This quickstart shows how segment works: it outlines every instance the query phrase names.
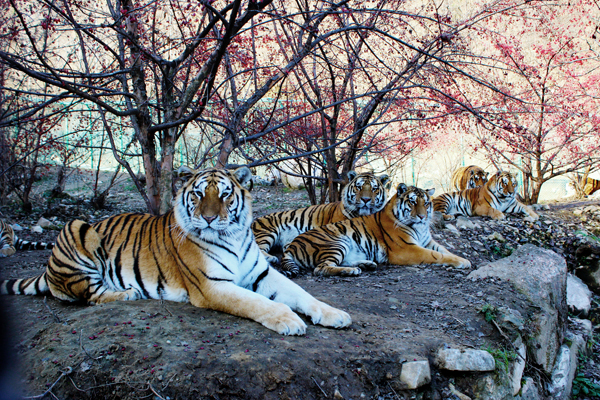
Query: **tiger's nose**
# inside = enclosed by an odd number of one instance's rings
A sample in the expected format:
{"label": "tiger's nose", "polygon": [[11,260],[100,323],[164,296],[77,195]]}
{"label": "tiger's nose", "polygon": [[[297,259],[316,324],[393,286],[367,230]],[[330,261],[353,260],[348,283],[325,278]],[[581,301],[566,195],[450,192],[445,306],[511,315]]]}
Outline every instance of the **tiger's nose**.
{"label": "tiger's nose", "polygon": [[217,216],[203,216],[203,217],[206,221],[209,224],[217,218]]}
{"label": "tiger's nose", "polygon": [[361,200],[365,205],[369,204],[371,202],[371,198],[369,197],[362,197]]}

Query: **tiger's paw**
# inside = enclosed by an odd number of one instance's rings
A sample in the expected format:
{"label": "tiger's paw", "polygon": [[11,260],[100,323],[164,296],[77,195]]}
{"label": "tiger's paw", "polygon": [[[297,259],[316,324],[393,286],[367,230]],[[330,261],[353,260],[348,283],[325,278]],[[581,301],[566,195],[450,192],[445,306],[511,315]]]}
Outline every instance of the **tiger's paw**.
{"label": "tiger's paw", "polygon": [[141,293],[136,289],[135,288],[131,288],[126,290],[123,292],[123,300],[129,301],[133,301],[141,299],[142,297]]}
{"label": "tiger's paw", "polygon": [[462,269],[469,268],[471,267],[471,263],[469,260],[462,258],[459,257],[459,259],[457,263],[453,264],[454,267],[458,269]]}
{"label": "tiger's paw", "polygon": [[275,256],[269,254],[261,250],[262,253],[265,257],[268,263],[269,262],[271,264],[279,264],[279,259]]}
{"label": "tiger's paw", "polygon": [[377,268],[378,264],[372,261],[366,260],[365,260],[358,263],[354,264],[354,267],[363,270],[374,270]]}
{"label": "tiger's paw", "polygon": [[362,272],[361,268],[355,267],[343,267],[340,272],[339,275],[344,276],[357,276],[361,274]]}
{"label": "tiger's paw", "polygon": [[274,310],[270,310],[269,314],[264,321],[261,321],[262,325],[282,335],[304,335],[306,332],[306,325],[304,321],[287,306],[281,303],[276,303]]}
{"label": "tiger's paw", "polygon": [[443,214],[443,219],[447,221],[453,220],[455,217],[452,215],[447,214]]}
{"label": "tiger's paw", "polygon": [[312,323],[335,328],[343,328],[348,326],[353,322],[349,314],[343,311],[330,306],[318,300],[315,305],[311,307],[309,314],[311,318]]}

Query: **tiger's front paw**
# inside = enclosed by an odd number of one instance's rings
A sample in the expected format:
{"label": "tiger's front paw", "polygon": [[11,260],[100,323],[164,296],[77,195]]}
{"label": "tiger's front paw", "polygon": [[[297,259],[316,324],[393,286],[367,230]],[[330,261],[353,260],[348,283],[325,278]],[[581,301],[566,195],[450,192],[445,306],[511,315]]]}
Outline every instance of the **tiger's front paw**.
{"label": "tiger's front paw", "polygon": [[443,215],[443,219],[447,221],[453,220],[455,218],[454,215],[444,214]]}
{"label": "tiger's front paw", "polygon": [[269,254],[261,250],[262,253],[266,259],[270,264],[279,264],[279,259],[275,256]]}
{"label": "tiger's front paw", "polygon": [[374,270],[377,268],[378,264],[372,261],[366,260],[354,265],[354,267],[355,267],[362,270]]}
{"label": "tiger's front paw", "polygon": [[133,301],[141,299],[142,297],[141,293],[136,289],[135,288],[131,288],[126,290],[123,292],[123,300],[129,301]]}
{"label": "tiger's front paw", "polygon": [[303,320],[286,305],[280,303],[276,303],[273,310],[269,310],[268,316],[261,322],[265,327],[283,335],[304,335],[307,327]]}
{"label": "tiger's front paw", "polygon": [[313,307],[309,315],[313,324],[319,324],[327,327],[342,328],[349,326],[352,322],[350,315],[343,311],[330,306],[318,300]]}
{"label": "tiger's front paw", "polygon": [[471,263],[469,260],[462,258],[459,257],[457,262],[453,264],[454,267],[460,269],[470,268],[471,267]]}

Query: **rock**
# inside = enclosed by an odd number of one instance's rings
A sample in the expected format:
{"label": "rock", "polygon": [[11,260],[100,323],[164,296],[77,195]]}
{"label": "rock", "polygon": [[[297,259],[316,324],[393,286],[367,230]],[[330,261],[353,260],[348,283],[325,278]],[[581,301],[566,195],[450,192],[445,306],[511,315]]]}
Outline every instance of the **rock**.
{"label": "rock", "polygon": [[435,363],[438,368],[453,371],[493,371],[495,368],[495,361],[492,355],[488,352],[484,350],[464,349],[466,350],[447,348],[440,348],[436,354]]}
{"label": "rock", "polygon": [[506,242],[506,239],[499,233],[495,231],[496,232],[494,232],[488,236],[487,237],[488,240],[496,240],[499,242]]}
{"label": "rock", "polygon": [[539,307],[539,312],[533,315],[528,323],[531,327],[532,335],[527,338],[527,345],[529,352],[533,357],[533,361],[541,366],[548,374],[552,371],[554,360],[563,341],[567,316],[566,293],[567,267],[564,258],[549,250],[539,248],[529,243],[516,249],[511,256],[483,266],[479,269],[470,273],[467,277],[474,280],[490,277],[497,277],[510,282],[534,304]]}
{"label": "rock", "polygon": [[50,221],[43,217],[40,217],[40,218],[37,223],[37,225],[43,228],[48,228],[52,226],[52,224]]}
{"label": "rock", "polygon": [[38,225],[36,225],[31,227],[31,232],[38,233],[43,233],[43,228]]}
{"label": "rock", "polygon": [[516,359],[511,364],[509,373],[511,382],[512,390],[512,395],[515,396],[519,393],[521,389],[521,385],[523,374],[526,364],[526,347],[520,335],[519,335],[515,341],[513,342],[513,346],[516,351],[517,355]]}
{"label": "rock", "polygon": [[573,210],[573,214],[576,216],[581,216],[583,214],[583,210],[578,208]]}
{"label": "rock", "polygon": [[521,332],[524,330],[525,320],[520,312],[516,310],[511,309],[507,307],[498,307],[498,322],[501,327],[513,331]]}
{"label": "rock", "polygon": [[587,317],[591,308],[592,293],[587,286],[582,280],[572,274],[568,274],[567,279],[567,304],[570,310],[575,314],[583,317]]}
{"label": "rock", "polygon": [[521,400],[540,400],[541,398],[538,388],[534,380],[529,377],[525,377],[524,382],[522,386],[521,393],[520,397],[515,397]]}
{"label": "rock", "polygon": [[333,396],[335,400],[344,400],[344,397],[343,397],[338,389],[335,389],[334,394]]}
{"label": "rock", "polygon": [[478,379],[474,389],[475,399],[498,400],[512,399],[512,389],[510,381],[506,379],[500,379],[494,374],[486,374]]}
{"label": "rock", "polygon": [[467,230],[471,230],[476,228],[476,225],[468,219],[463,216],[459,216],[456,220],[456,227],[459,229]]}
{"label": "rock", "polygon": [[25,229],[18,224],[16,223],[12,225],[13,230],[16,231],[22,231]]}
{"label": "rock", "polygon": [[449,230],[451,232],[456,236],[459,237],[460,235],[460,233],[458,229],[452,224],[446,224],[445,229]]}
{"label": "rock", "polygon": [[[551,381],[548,385],[548,391],[552,398],[553,399],[567,399],[569,398],[571,382],[569,378],[571,374],[571,351],[567,345],[562,345],[559,350],[551,377]],[[568,387],[569,391],[566,391]]]}
{"label": "rock", "polygon": [[400,380],[402,384],[406,386],[406,389],[416,389],[431,382],[431,375],[430,368],[428,360],[419,360],[421,361],[405,362],[402,366]]}

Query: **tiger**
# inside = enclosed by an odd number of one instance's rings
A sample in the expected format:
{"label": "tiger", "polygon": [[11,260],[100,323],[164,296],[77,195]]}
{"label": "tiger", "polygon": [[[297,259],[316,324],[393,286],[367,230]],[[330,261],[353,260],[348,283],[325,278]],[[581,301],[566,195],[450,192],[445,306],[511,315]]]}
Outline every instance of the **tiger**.
{"label": "tiger", "polygon": [[451,186],[458,191],[469,189],[477,187],[482,186],[488,181],[488,177],[489,173],[484,171],[483,169],[474,165],[470,165],[472,166],[458,168],[453,174],[451,180]]}
{"label": "tiger", "polygon": [[0,221],[0,257],[5,257],[10,256],[16,253],[16,250],[33,250],[52,249],[54,245],[53,243],[37,242],[31,242],[18,238],[11,225],[1,220]]}
{"label": "tiger", "polygon": [[297,235],[320,226],[359,216],[372,214],[382,209],[387,201],[387,193],[389,178],[387,174],[376,175],[370,172],[358,173],[354,171],[350,171],[347,176],[350,181],[342,190],[341,201],[327,204],[315,205],[304,208],[273,213],[256,219],[252,225],[252,229],[259,247],[269,262],[278,263],[278,257],[268,254],[272,249],[278,248],[284,249]]}
{"label": "tiger", "polygon": [[122,300],[153,299],[188,302],[197,307],[212,309],[253,320],[282,335],[303,335],[306,331],[306,324],[292,309],[310,317],[313,323],[328,327],[343,328],[351,324],[351,317],[346,313],[317,300],[292,281],[271,267],[257,247],[250,225],[252,220],[251,197],[245,186],[251,178],[251,172],[246,166],[232,171],[214,168],[198,171],[189,170],[189,177],[178,191],[172,209],[161,216],[138,213],[119,214],[92,224],[77,220],[67,223],[57,239],[45,272],[34,278],[5,280],[0,282],[0,293],[35,295],[51,293],[55,298],[71,302],[80,301],[90,305]]}
{"label": "tiger", "polygon": [[387,263],[399,265],[432,264],[450,265],[459,268],[467,268],[472,265],[468,260],[450,253],[447,249],[435,241],[431,235],[430,226],[433,210],[431,199],[435,189],[426,190],[400,183],[395,194],[381,211],[371,215],[358,217],[319,227],[300,235],[293,240],[284,252],[281,264],[282,270],[289,276],[297,276],[301,271],[313,269],[313,275],[331,276],[335,275],[350,276],[360,275],[363,269],[375,269],[379,263]]}
{"label": "tiger", "polygon": [[594,178],[587,177],[587,178],[584,185],[582,181],[581,187],[582,186],[583,187],[583,191],[585,195],[585,196],[589,196],[600,189],[600,180],[592,179]]}
{"label": "tiger", "polygon": [[509,172],[501,171],[497,171],[488,181],[484,186],[461,191],[443,194],[433,199],[434,210],[441,212],[445,220],[450,220],[454,218],[454,215],[477,216],[488,216],[497,220],[506,218],[504,213],[508,213],[527,214],[532,220],[536,220],[540,217],[530,208],[516,200],[516,192],[518,184],[514,175]]}

